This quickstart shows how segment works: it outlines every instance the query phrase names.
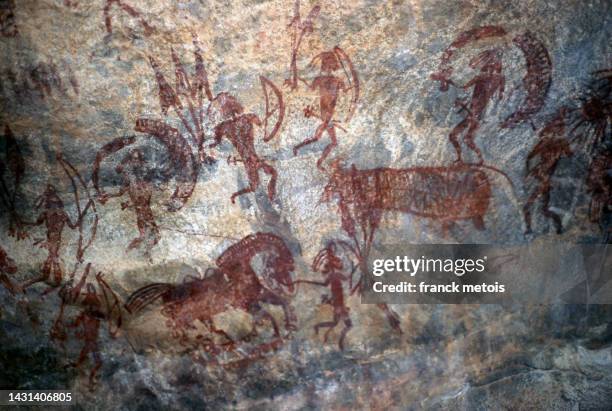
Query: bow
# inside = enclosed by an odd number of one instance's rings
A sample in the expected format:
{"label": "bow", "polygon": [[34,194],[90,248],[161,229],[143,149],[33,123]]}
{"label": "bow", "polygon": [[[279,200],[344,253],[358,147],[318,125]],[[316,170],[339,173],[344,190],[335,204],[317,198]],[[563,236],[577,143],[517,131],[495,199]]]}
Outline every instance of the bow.
{"label": "bow", "polygon": [[[82,263],[84,253],[92,244],[96,234],[98,221],[98,216],[95,204],[83,179],[75,168],[58,153],[57,159],[69,178],[73,189],[78,216],[77,222],[79,229],[79,235],[77,255],[77,260]],[[89,240],[84,245],[83,226],[83,218],[91,208],[94,214],[94,219]],[[88,199],[87,204],[83,210],[81,210],[80,202],[77,185],[77,180],[82,187],[86,194]]]}
{"label": "bow", "polygon": [[[265,99],[266,110],[264,120],[264,142],[267,142],[274,138],[279,131],[283,121],[285,113],[285,108],[281,92],[275,84],[264,76],[260,76],[260,80],[262,85]],[[278,110],[278,117],[270,133],[268,133],[268,121],[271,116],[277,112]],[[277,106],[271,110],[270,105],[270,93],[268,89],[271,89],[277,100]]]}
{"label": "bow", "polygon": [[352,95],[350,108],[345,120],[346,123],[351,119],[356,109],[357,102],[359,98],[360,90],[360,84],[357,72],[355,69],[353,64],[349,57],[344,50],[337,46],[334,46],[334,52],[338,58],[347,78],[352,91]]}

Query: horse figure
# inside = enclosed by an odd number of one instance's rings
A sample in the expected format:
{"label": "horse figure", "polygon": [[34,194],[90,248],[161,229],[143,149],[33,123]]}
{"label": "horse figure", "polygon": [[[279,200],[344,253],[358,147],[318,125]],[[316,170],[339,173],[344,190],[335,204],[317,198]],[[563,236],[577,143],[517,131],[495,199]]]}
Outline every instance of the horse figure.
{"label": "horse figure", "polygon": [[[231,307],[244,310],[254,317],[253,327],[250,336],[257,336],[256,326],[262,323],[265,319],[269,320],[274,330],[275,337],[280,338],[279,326],[273,316],[260,305],[264,303],[281,306],[284,312],[286,329],[295,330],[296,317],[288,300],[294,291],[292,275],[294,264],[291,252],[281,238],[271,233],[256,233],[248,236],[226,249],[216,261],[217,267],[210,269],[204,278],[188,277],[183,283],[178,285],[163,283],[150,284],[134,292],[129,298],[125,309],[134,314],[161,297],[163,304],[161,314],[168,318],[167,324],[173,329],[173,333],[183,345],[189,342],[187,331],[195,329],[195,323],[197,319],[212,332],[222,336],[228,341],[227,345],[234,346],[235,342],[225,331],[215,327],[214,317]],[[256,272],[256,256],[262,256],[260,274]]]}

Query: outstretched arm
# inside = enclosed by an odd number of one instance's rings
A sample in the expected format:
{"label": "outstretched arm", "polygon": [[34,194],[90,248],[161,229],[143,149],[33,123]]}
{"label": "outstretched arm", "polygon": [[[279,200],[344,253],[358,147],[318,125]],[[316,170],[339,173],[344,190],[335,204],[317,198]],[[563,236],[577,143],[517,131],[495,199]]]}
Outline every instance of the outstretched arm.
{"label": "outstretched arm", "polygon": [[323,281],[325,282],[306,280],[297,280],[292,283],[292,284],[296,284],[300,283],[317,285],[322,286],[328,286],[329,284],[329,280]]}
{"label": "outstretched arm", "polygon": [[128,186],[127,184],[123,184],[121,188],[117,193],[111,194],[105,192],[101,194],[98,197],[98,201],[99,199],[100,203],[104,204],[111,198],[121,197],[122,196],[127,192]]}

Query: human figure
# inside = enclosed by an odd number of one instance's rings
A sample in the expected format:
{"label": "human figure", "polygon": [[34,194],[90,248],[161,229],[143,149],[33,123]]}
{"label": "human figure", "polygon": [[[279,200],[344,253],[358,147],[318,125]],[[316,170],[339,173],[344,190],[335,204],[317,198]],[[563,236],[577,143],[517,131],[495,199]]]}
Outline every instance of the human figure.
{"label": "human figure", "polygon": [[[79,282],[74,286],[66,284],[59,293],[62,300],[59,313],[51,330],[51,338],[58,341],[63,345],[67,337],[66,328],[75,329],[75,337],[83,342],[79,356],[76,361],[67,365],[67,367],[80,368],[90,355],[93,362],[93,366],[89,374],[89,385],[92,392],[95,387],[95,377],[102,364],[98,342],[101,323],[106,320],[109,324],[109,332],[111,337],[115,337],[122,323],[119,299],[103,278],[102,272],[96,275],[96,280],[100,288],[100,293],[96,289],[94,283],[86,281],[92,265],[88,264]],[[71,322],[65,323],[63,317],[66,305],[77,305],[82,308],[80,314]]]}
{"label": "human figure", "polygon": [[344,342],[346,335],[352,326],[348,308],[345,303],[344,296],[344,287],[343,283],[349,281],[349,276],[343,273],[343,264],[340,258],[336,254],[336,244],[330,241],[325,248],[318,253],[313,262],[312,269],[317,272],[321,272],[325,277],[325,281],[298,280],[293,283],[304,283],[330,287],[330,295],[323,298],[323,302],[329,304],[333,307],[333,320],[319,323],[314,326],[315,334],[318,334],[320,328],[328,328],[323,338],[326,343],[330,333],[340,321],[344,322],[344,328],[342,329],[339,341],[339,348],[344,351]]}
{"label": "human figure", "polygon": [[130,201],[121,202],[122,211],[128,208],[133,208],[135,213],[139,236],[131,241],[126,251],[139,247],[142,242],[146,240],[146,245],[145,254],[149,255],[151,248],[157,244],[160,238],[159,229],[156,223],[154,214],[151,208],[151,199],[153,191],[153,185],[144,174],[144,168],[145,162],[143,153],[138,149],[132,149],[116,168],[117,173],[122,176],[123,182],[120,190],[114,194],[103,193],[99,197],[100,203],[105,204],[109,198],[120,197],[127,193]]}
{"label": "human figure", "polygon": [[94,364],[89,375],[89,380],[90,390],[93,390],[95,386],[95,378],[97,371],[102,367],[102,361],[98,344],[99,332],[101,321],[98,310],[99,300],[95,291],[89,288],[92,284],[88,284],[88,289],[86,293],[86,306],[83,310],[69,327],[79,330],[74,334],[77,338],[83,341],[83,346],[76,362],[69,365],[78,369],[87,359],[90,354]]}
{"label": "human figure", "polygon": [[[561,217],[550,209],[550,192],[552,187],[551,180],[561,158],[573,156],[573,154],[568,141],[563,137],[565,133],[565,116],[568,109],[562,108],[557,116],[544,127],[539,134],[540,140],[527,156],[526,163],[527,174],[526,177],[527,182],[534,181],[536,186],[523,207],[523,212],[526,225],[526,235],[532,232],[531,210],[536,200],[542,196],[542,206],[541,211],[547,218],[551,218],[556,226],[556,230],[559,235],[562,231],[562,226]],[[540,161],[534,163],[535,158]]]}
{"label": "human figure", "polygon": [[483,163],[482,153],[476,145],[474,141],[476,132],[480,126],[480,123],[489,103],[498,92],[498,100],[503,99],[505,80],[502,71],[502,52],[498,49],[491,49],[481,53],[470,61],[469,66],[474,69],[480,68],[480,73],[461,88],[466,90],[473,87],[472,95],[470,101],[466,105],[464,101],[458,99],[455,104],[461,107],[461,109],[466,111],[466,117],[449,133],[449,138],[457,153],[457,162],[463,162],[462,152],[458,136],[463,135],[463,140],[470,149],[475,152],[478,157],[479,163]]}
{"label": "human figure", "polygon": [[36,209],[44,208],[35,222],[23,222],[22,224],[26,226],[38,226],[45,224],[47,232],[46,237],[46,241],[39,240],[34,244],[39,244],[42,248],[46,248],[48,252],[48,256],[44,263],[39,276],[27,281],[23,285],[23,290],[34,284],[40,282],[45,282],[51,286],[56,287],[60,285],[63,277],[63,273],[59,254],[61,246],[63,229],[67,225],[71,230],[80,227],[82,216],[78,217],[77,221],[73,223],[65,211],[63,202],[59,197],[54,186],[49,183],[45,191],[37,202]]}
{"label": "human figure", "polygon": [[236,150],[238,154],[238,158],[233,161],[244,163],[245,168],[249,181],[249,186],[234,193],[230,198],[233,205],[235,202],[235,198],[241,195],[255,191],[259,185],[260,181],[258,172],[261,169],[270,176],[270,180],[268,184],[268,196],[270,200],[274,199],[276,191],[277,172],[274,168],[259,157],[255,151],[254,142],[254,126],[261,126],[262,123],[256,114],[250,113],[244,114],[244,110],[241,104],[232,96],[226,93],[221,93],[214,99],[219,101],[221,113],[225,120],[223,121],[214,128],[214,142],[208,147],[213,148],[217,146],[221,143],[223,138],[229,140]]}
{"label": "human figure", "polygon": [[332,51],[326,51],[317,56],[321,61],[320,73],[309,85],[305,80],[301,79],[311,90],[317,90],[319,97],[319,115],[317,116],[312,108],[308,105],[304,111],[305,118],[317,117],[321,122],[312,137],[295,146],[293,150],[294,155],[297,155],[298,150],[303,147],[319,140],[325,131],[331,141],[324,149],[322,154],[317,163],[317,167],[321,169],[321,165],[333,148],[337,146],[336,129],[338,126],[334,118],[337,104],[340,92],[348,92],[351,88],[346,86],[342,78],[333,74],[333,73],[341,68],[341,62],[336,52]]}

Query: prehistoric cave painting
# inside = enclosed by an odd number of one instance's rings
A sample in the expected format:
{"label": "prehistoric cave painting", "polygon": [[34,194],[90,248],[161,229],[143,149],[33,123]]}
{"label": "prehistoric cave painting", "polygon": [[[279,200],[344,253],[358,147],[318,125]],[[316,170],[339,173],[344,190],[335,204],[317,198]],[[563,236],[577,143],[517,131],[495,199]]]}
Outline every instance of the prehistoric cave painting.
{"label": "prehistoric cave painting", "polygon": [[[61,302],[59,312],[50,333],[51,338],[56,341],[64,348],[71,329],[75,330],[74,337],[82,342],[82,347],[77,360],[68,366],[78,368],[83,367],[89,355],[93,364],[89,374],[89,390],[94,391],[96,382],[96,374],[103,365],[99,345],[99,335],[102,322],[107,321],[109,334],[113,339],[117,334],[122,324],[122,308],[121,301],[105,280],[102,273],[98,272],[95,277],[96,283],[87,280],[91,270],[91,262],[85,268],[79,281],[76,285],[66,284],[59,291]],[[67,306],[78,306],[81,312],[69,323],[64,317]]]}
{"label": "prehistoric cave painting", "polygon": [[[294,16],[290,24],[292,42],[290,71],[292,76],[284,82],[294,91],[298,86],[298,81],[302,81],[310,90],[316,91],[319,98],[319,108],[318,112],[309,105],[304,110],[304,116],[308,118],[315,117],[320,122],[313,136],[296,145],[293,150],[295,156],[301,148],[316,142],[326,133],[330,139],[330,143],[325,147],[321,156],[317,162],[317,167],[321,169],[325,160],[337,144],[336,128],[343,130],[341,123],[348,123],[354,114],[360,93],[360,83],[358,74],[351,60],[345,51],[338,46],[320,53],[313,58],[308,66],[314,66],[318,60],[320,69],[319,73],[310,83],[298,74],[297,59],[302,39],[313,30],[313,21],[318,15],[320,11],[320,6],[314,6],[306,19],[302,22],[299,11],[299,1],[296,1],[295,6]],[[341,121],[336,119],[336,111],[341,94],[351,92],[351,99],[346,118]],[[341,69],[343,74],[336,75]]]}
{"label": "prehistoric cave painting", "polygon": [[333,307],[333,317],[332,321],[318,323],[314,327],[315,334],[318,335],[320,328],[328,328],[324,336],[324,341],[327,342],[330,332],[342,321],[344,325],[338,342],[340,350],[344,350],[344,341],[346,336],[352,325],[348,308],[345,302],[345,288],[344,284],[348,283],[349,293],[352,287],[351,281],[353,272],[347,273],[345,269],[342,261],[337,254],[337,245],[331,240],[317,255],[314,260],[312,266],[313,271],[322,273],[325,277],[324,281],[296,280],[294,284],[300,283],[318,285],[330,288],[330,295],[323,298],[322,302],[329,304]]}
{"label": "prehistoric cave painting", "polygon": [[[286,330],[295,330],[296,318],[289,301],[294,292],[294,282],[292,275],[294,264],[292,254],[280,237],[269,233],[257,233],[248,236],[231,246],[221,254],[216,261],[217,268],[208,269],[205,278],[187,277],[182,284],[155,283],[145,286],[132,294],[127,301],[125,306],[128,312],[134,315],[148,305],[161,298],[162,302],[161,314],[168,319],[167,324],[181,344],[195,349],[203,348],[214,363],[216,357],[223,352],[233,352],[243,357],[242,360],[256,357],[272,347],[276,347],[283,338],[276,320],[261,304],[267,303],[283,308]],[[241,309],[253,316],[253,327],[249,335],[237,340],[225,330],[217,327],[214,321],[215,316],[231,308]],[[274,343],[266,341],[261,344],[247,344],[258,337],[259,333],[257,326],[268,320],[274,331]],[[196,328],[196,321],[204,324],[211,336],[200,334],[193,337]]]}
{"label": "prehistoric cave painting", "polygon": [[[344,123],[348,122],[354,113],[359,96],[359,79],[356,71],[347,54],[340,48],[336,46],[332,51],[326,51],[315,57],[313,61],[320,60],[320,73],[309,85],[306,80],[300,79],[312,90],[317,90],[319,97],[319,111],[318,115],[309,105],[303,110],[306,118],[314,117],[321,121],[312,137],[295,146],[293,150],[295,156],[298,150],[303,147],[318,141],[326,131],[331,141],[324,149],[322,155],[317,161],[317,167],[322,169],[322,164],[330,153],[337,145],[336,128],[342,129],[339,121],[335,119],[336,109],[340,93],[352,91],[351,104]],[[345,85],[343,78],[333,74],[341,68],[342,68],[349,85]],[[351,76],[345,71],[347,66]]]}
{"label": "prehistoric cave painting", "polygon": [[107,0],[103,10],[106,30],[108,34],[112,34],[113,31],[112,26],[112,18],[111,14],[112,8],[115,5],[122,11],[138,21],[142,27],[144,31],[145,36],[149,36],[155,32],[155,28],[148,23],[142,16],[142,13],[122,0]]}
{"label": "prehistoric cave painting", "polygon": [[515,37],[512,42],[522,51],[526,61],[526,66],[527,72],[523,79],[523,87],[527,94],[525,98],[516,111],[507,118],[501,125],[502,128],[513,128],[519,124],[529,121],[544,105],[546,97],[552,83],[552,62],[549,54],[544,44],[537,39],[532,33],[528,31]]}
{"label": "prehistoric cave painting", "polygon": [[57,63],[51,60],[44,62],[39,62],[35,64],[27,64],[19,67],[17,71],[10,69],[4,71],[2,80],[0,87],[3,93],[12,93],[17,101],[21,103],[43,101],[56,95],[62,97],[66,97],[70,96],[70,89],[74,95],[79,95],[79,84],[77,79],[69,64],[66,62]]}
{"label": "prehistoric cave painting", "polygon": [[[337,201],[342,227],[352,243],[341,243],[354,255],[363,276],[369,272],[368,261],[374,236],[379,227],[384,213],[390,211],[406,213],[440,222],[445,233],[458,221],[470,221],[477,230],[485,230],[484,218],[489,208],[492,194],[492,185],[487,173],[503,177],[513,191],[513,184],[504,172],[493,167],[485,165],[458,163],[448,166],[426,167],[417,167],[401,169],[383,168],[360,170],[353,165],[349,168],[343,167],[337,159],[330,168],[329,179],[324,191],[321,201],[326,202]],[[399,331],[399,320],[396,314],[386,305],[380,303],[379,308],[384,311],[391,325]],[[352,292],[360,290],[362,283],[361,278],[353,288]]]}
{"label": "prehistoric cave painting", "polygon": [[[35,222],[22,222],[26,226],[39,226],[44,224],[46,229],[46,239],[38,239],[34,244],[46,249],[48,253],[40,272],[39,276],[26,281],[23,285],[24,290],[37,282],[44,282],[53,289],[61,285],[64,275],[60,254],[62,243],[62,237],[65,226],[79,230],[79,238],[76,253],[76,259],[75,270],[82,261],[84,254],[94,241],[97,229],[98,217],[94,202],[91,197],[84,181],[76,169],[65,159],[58,155],[57,159],[71,182],[77,214],[76,222],[73,222],[65,210],[63,202],[53,184],[48,184],[44,192],[36,201],[36,209],[41,211]],[[84,208],[81,207],[80,189],[86,194],[86,204]],[[90,212],[93,216],[89,224],[85,224],[86,218]],[[71,277],[76,273],[72,271]],[[88,228],[89,233],[84,232]]]}
{"label": "prehistoric cave painting", "polygon": [[[232,96],[224,92],[217,95],[213,100],[209,109],[218,104],[223,121],[214,127],[214,142],[208,147],[213,148],[219,145],[225,137],[233,145],[239,156],[234,162],[243,162],[249,181],[249,186],[232,194],[230,202],[235,203],[236,197],[255,191],[260,184],[259,169],[263,170],[270,178],[268,185],[268,197],[271,201],[275,198],[277,173],[273,167],[257,155],[254,144],[254,126],[262,126],[262,122],[256,114],[250,113],[245,114],[242,105]],[[280,90],[267,78],[260,76],[260,80],[264,91],[266,106],[266,113],[263,124],[264,130],[263,142],[268,142],[278,134],[283,121],[285,108]],[[268,135],[267,129],[269,118],[278,112],[277,119],[272,129]],[[274,108],[270,108],[271,104],[269,95],[270,91],[275,95],[276,104]]]}
{"label": "prehistoric cave painting", "polygon": [[14,10],[15,10],[15,0],[0,0],[0,34],[4,37],[14,37],[18,35],[18,30],[15,18]]}
{"label": "prehistoric cave painting", "polygon": [[26,238],[27,234],[23,229],[19,215],[17,211],[17,205],[16,201],[20,185],[25,172],[25,162],[16,139],[9,126],[5,125],[3,134],[0,139],[0,149],[3,155],[0,158],[0,203],[5,211],[9,216],[9,235],[15,237],[19,240]]}
{"label": "prehistoric cave painting", "polygon": [[300,1],[296,0],[294,6],[294,14],[292,19],[288,26],[291,32],[291,50],[290,71],[291,77],[285,80],[285,85],[289,86],[292,91],[298,88],[298,74],[297,59],[300,47],[305,36],[313,32],[313,23],[319,14],[321,9],[320,5],[315,5],[308,14],[305,20],[302,20],[300,14]]}
{"label": "prehistoric cave painting", "polygon": [[480,150],[476,145],[474,140],[485,112],[490,101],[497,95],[500,102],[503,98],[505,80],[502,70],[502,53],[500,49],[485,50],[475,58],[471,60],[469,64],[471,68],[480,69],[479,74],[467,83],[461,87],[465,89],[473,88],[473,93],[468,104],[459,98],[456,103],[466,114],[465,118],[453,128],[449,135],[449,139],[457,152],[457,162],[463,162],[461,145],[458,138],[462,135],[464,143],[477,155],[479,163],[483,163],[483,158]]}
{"label": "prehistoric cave painting", "polygon": [[[478,163],[483,164],[482,153],[474,141],[488,107],[496,96],[499,102],[503,99],[506,80],[503,71],[504,39],[507,34],[506,30],[497,26],[482,26],[463,32],[444,52],[438,72],[431,75],[432,79],[440,82],[440,91],[447,91],[450,84],[465,90],[474,88],[468,102],[460,98],[455,103],[465,115],[464,119],[450,132],[449,139],[457,153],[457,162],[463,161],[461,144],[459,140],[461,138],[477,157]],[[527,95],[515,112],[502,122],[501,127],[512,128],[521,123],[529,121],[542,107],[551,84],[552,74],[552,64],[547,50],[543,44],[528,31],[515,37],[512,42],[522,51],[525,58],[527,71],[522,83]],[[454,68],[451,62],[458,51],[470,45],[477,45],[485,41],[494,43],[470,60],[469,67],[479,72],[464,85],[458,87],[452,79]]]}
{"label": "prehistoric cave painting", "polygon": [[580,103],[579,107],[573,110],[568,113],[570,118],[569,124],[571,137],[572,141],[580,145],[581,148],[589,153],[595,152],[609,142],[612,138],[612,69],[607,69],[594,72],[592,77],[589,82],[583,95],[579,97]]}
{"label": "prehistoric cave painting", "polygon": [[126,251],[137,248],[144,242],[144,254],[150,257],[150,251],[160,240],[159,230],[151,206],[151,198],[155,189],[153,182],[147,175],[144,156],[141,150],[135,148],[127,153],[115,170],[121,176],[122,182],[118,191],[114,193],[109,193],[101,189],[98,180],[100,162],[104,156],[102,154],[106,153],[117,147],[115,140],[101,150],[98,155],[94,169],[94,185],[98,193],[98,201],[104,205],[110,199],[128,195],[129,200],[121,203],[121,209],[125,210],[130,208],[134,209],[139,236],[133,239],[128,246]]}
{"label": "prehistoric cave painting", "polygon": [[21,287],[16,283],[12,281],[9,275],[13,275],[17,273],[17,267],[13,259],[10,258],[4,249],[0,246],[0,284],[3,286],[12,294],[23,292],[22,291]]}
{"label": "prehistoric cave painting", "polygon": [[612,69],[595,71],[580,99],[580,106],[569,113],[570,123],[570,137],[577,151],[581,151],[589,160],[589,164],[585,182],[587,193],[590,197],[589,216],[590,221],[599,225],[605,238],[605,242],[609,241],[611,229],[609,218],[612,201],[611,186],[612,154]]}
{"label": "prehistoric cave painting", "polygon": [[607,241],[609,233],[607,218],[610,205],[610,186],[609,171],[612,167],[610,156],[610,147],[612,143],[612,70],[607,69],[594,72],[584,91],[578,98],[578,104],[573,107],[564,106],[559,109],[555,117],[545,125],[539,133],[539,141],[528,155],[526,165],[527,170],[526,185],[536,184],[524,207],[524,215],[527,228],[527,233],[531,233],[531,210],[537,198],[542,197],[542,214],[554,222],[558,234],[563,230],[561,216],[550,209],[550,193],[553,188],[552,180],[560,159],[564,157],[581,157],[587,159],[587,173],[583,176],[586,193],[590,198],[589,211],[589,221],[598,224]]}
{"label": "prehistoric cave painting", "polygon": [[562,107],[555,117],[545,125],[539,133],[539,141],[526,157],[526,186],[535,185],[523,208],[523,212],[526,226],[526,234],[532,233],[532,220],[531,215],[533,206],[537,199],[541,197],[541,211],[544,216],[553,220],[557,233],[561,233],[563,229],[560,216],[550,209],[550,194],[552,187],[551,180],[558,166],[560,159],[564,157],[571,157],[573,153],[566,137],[566,122],[567,108]]}

